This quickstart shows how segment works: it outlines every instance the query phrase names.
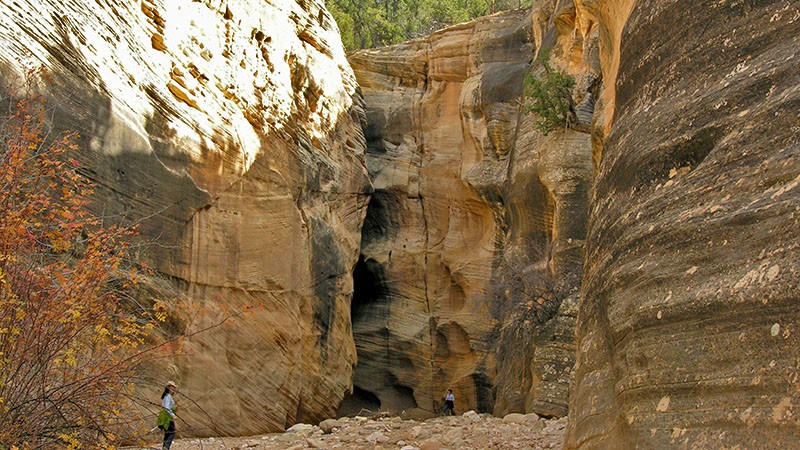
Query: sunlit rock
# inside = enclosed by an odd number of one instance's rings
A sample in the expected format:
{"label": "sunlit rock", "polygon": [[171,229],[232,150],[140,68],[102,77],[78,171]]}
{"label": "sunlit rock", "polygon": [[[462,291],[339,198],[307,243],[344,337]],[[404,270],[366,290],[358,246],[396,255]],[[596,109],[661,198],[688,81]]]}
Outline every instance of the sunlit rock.
{"label": "sunlit rock", "polygon": [[53,125],[81,133],[80,171],[97,183],[97,211],[110,220],[125,224],[139,223],[144,243],[141,255],[165,277],[160,296],[173,308],[174,327],[194,335],[182,342],[181,356],[159,373],[147,373],[136,394],[155,402],[166,379],[178,381],[184,434],[253,434],[331,416],[350,385],[356,355],[350,328],[351,273],[357,258],[368,188],[360,119],[364,113],[334,22],[320,1],[235,1],[221,2],[178,0],[111,1],[96,3],[24,0],[0,7],[0,49],[4,81],[12,82],[29,67],[44,66],[51,81],[45,86],[48,101],[54,106]]}
{"label": "sunlit rock", "polygon": [[[438,411],[448,387],[456,391],[456,412],[474,409],[502,416],[510,412],[540,412],[547,415],[565,415],[574,359],[572,341],[592,172],[590,133],[577,129],[558,129],[546,137],[532,127],[533,118],[523,114],[523,81],[535,52],[531,40],[531,16],[526,10],[495,15],[443,30],[425,38],[386,48],[358,52],[350,57],[367,103],[368,166],[376,190],[369,205],[363,233],[362,255],[356,270],[357,287],[353,309],[354,334],[359,353],[354,396],[345,401],[343,413],[352,408]],[[570,63],[562,51],[553,50],[554,61],[579,76],[591,73],[586,64]],[[571,305],[559,314],[561,301],[571,295]],[[522,277],[532,289],[524,289],[516,282]],[[584,97],[591,82],[580,83]],[[571,30],[562,37],[570,40]]]}

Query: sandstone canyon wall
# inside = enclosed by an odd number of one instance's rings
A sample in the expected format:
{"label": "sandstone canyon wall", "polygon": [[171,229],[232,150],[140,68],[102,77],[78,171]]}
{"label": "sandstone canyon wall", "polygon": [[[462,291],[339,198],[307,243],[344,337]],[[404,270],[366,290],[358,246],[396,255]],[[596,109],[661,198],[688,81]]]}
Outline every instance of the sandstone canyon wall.
{"label": "sandstone canyon wall", "polygon": [[567,448],[787,448],[795,446],[800,435],[800,365],[798,259],[800,244],[800,15],[797,2],[785,1],[696,3],[687,1],[645,0],[636,2],[606,2],[605,11],[615,10],[628,20],[605,22],[601,39],[607,72],[606,95],[616,105],[601,150],[591,213],[585,271],[577,332],[576,386],[571,399]]}
{"label": "sandstone canyon wall", "polygon": [[354,383],[361,397],[349,399],[356,405],[371,403],[385,409],[434,411],[441,407],[446,388],[452,387],[458,394],[458,409],[492,409],[493,338],[497,325],[487,293],[500,232],[497,215],[502,213],[497,195],[498,181],[505,169],[515,127],[522,82],[531,52],[524,12],[476,20],[397,46],[359,52],[349,57],[368,105],[367,117],[368,165],[375,189],[363,230],[361,266],[365,278],[372,280],[371,292],[355,293],[353,323],[359,358]]}
{"label": "sandstone canyon wall", "polygon": [[[422,415],[436,411],[448,386],[457,392],[457,411],[532,412],[555,416],[571,415],[566,448],[786,448],[797,442],[800,358],[797,256],[800,239],[800,55],[800,11],[792,1],[723,1],[700,6],[685,0],[540,0],[530,10],[496,14],[396,46],[359,52],[346,61],[334,23],[319,1],[111,1],[87,7],[79,2],[24,1],[0,5],[2,81],[16,80],[25,67],[45,65],[52,79],[46,94],[54,106],[53,126],[82,133],[81,172],[98,183],[98,211],[117,223],[140,223],[145,244],[141,256],[162,274],[156,293],[173,304],[175,330],[187,332],[213,327],[185,341],[183,356],[146,375],[140,394],[153,398],[168,377],[180,383],[188,434],[254,434],[336,414],[376,408]],[[540,73],[543,51],[576,79],[574,123],[543,136],[524,112],[523,77]]]}
{"label": "sandstone canyon wall", "polygon": [[[354,395],[345,402],[342,413],[377,407],[392,411],[436,411],[447,388],[456,390],[458,411],[472,409],[499,414],[534,411],[551,416],[565,416],[574,360],[573,335],[592,173],[590,128],[594,101],[589,93],[597,76],[583,60],[583,46],[572,37],[575,26],[575,7],[556,7],[552,4],[535,12],[535,26],[530,11],[514,11],[483,18],[437,32],[428,37],[395,46],[358,52],[349,56],[367,104],[367,161],[375,189],[364,226],[353,311],[354,336],[358,350]],[[576,91],[585,110],[581,129],[557,129],[545,137],[533,127],[532,117],[523,113],[523,80],[535,55],[534,27],[543,28],[556,62],[580,78]],[[564,20],[569,24],[556,32],[554,23]]]}
{"label": "sandstone canyon wall", "polygon": [[172,305],[178,331],[190,333],[236,316],[184,342],[183,356],[147,376],[137,395],[154,401],[168,378],[180,383],[184,434],[254,434],[331,416],[350,386],[356,355],[350,328],[350,294],[369,188],[364,159],[361,101],[334,23],[320,1],[234,1],[146,0],[97,2],[23,1],[0,6],[0,35],[4,82],[12,82],[26,67],[45,66],[51,79],[46,94],[53,109],[53,127],[80,132],[82,172],[98,184],[97,212],[122,224],[140,223],[144,241],[142,257],[161,273],[160,297]]}

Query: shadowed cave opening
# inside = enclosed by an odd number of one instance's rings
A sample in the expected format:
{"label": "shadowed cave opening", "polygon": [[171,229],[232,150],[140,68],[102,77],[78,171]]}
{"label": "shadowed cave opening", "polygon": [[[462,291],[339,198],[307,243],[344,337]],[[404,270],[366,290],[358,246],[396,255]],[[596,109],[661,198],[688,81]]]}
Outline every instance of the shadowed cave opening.
{"label": "shadowed cave opening", "polygon": [[353,272],[354,290],[351,305],[351,321],[358,358],[353,380],[354,388],[352,393],[346,395],[337,412],[338,417],[358,414],[364,410],[374,413],[380,411],[391,411],[396,412],[417,407],[413,389],[402,384],[394,373],[395,369],[408,369],[408,363],[399,368],[399,361],[404,359],[402,354],[398,354],[391,348],[390,333],[388,325],[390,318],[389,298],[384,265],[361,254]]}
{"label": "shadowed cave opening", "polygon": [[366,259],[362,253],[358,260],[353,272],[354,290],[351,305],[351,319],[353,324],[369,319],[369,313],[370,307],[381,300],[385,295],[384,269],[381,264],[371,259]]}
{"label": "shadowed cave opening", "polygon": [[358,415],[363,410],[374,411],[379,411],[381,403],[376,395],[357,386],[354,386],[353,393],[346,395],[336,414],[337,417],[341,417]]}

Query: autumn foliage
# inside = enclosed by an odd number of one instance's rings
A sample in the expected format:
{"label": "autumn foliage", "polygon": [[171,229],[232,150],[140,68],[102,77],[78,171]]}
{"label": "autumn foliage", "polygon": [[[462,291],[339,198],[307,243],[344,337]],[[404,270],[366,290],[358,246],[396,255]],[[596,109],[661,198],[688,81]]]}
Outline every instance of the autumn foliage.
{"label": "autumn foliage", "polygon": [[[0,447],[41,448],[53,447],[92,448],[112,446],[117,438],[112,431],[124,418],[121,411],[130,395],[131,377],[142,360],[144,340],[155,319],[152,307],[137,305],[129,294],[137,282],[140,273],[128,259],[133,230],[105,224],[87,210],[92,188],[76,171],[79,165],[71,156],[76,150],[77,135],[69,132],[55,134],[47,125],[47,112],[42,98],[27,91],[17,95],[3,94],[0,116]],[[31,71],[29,79],[39,74]]]}

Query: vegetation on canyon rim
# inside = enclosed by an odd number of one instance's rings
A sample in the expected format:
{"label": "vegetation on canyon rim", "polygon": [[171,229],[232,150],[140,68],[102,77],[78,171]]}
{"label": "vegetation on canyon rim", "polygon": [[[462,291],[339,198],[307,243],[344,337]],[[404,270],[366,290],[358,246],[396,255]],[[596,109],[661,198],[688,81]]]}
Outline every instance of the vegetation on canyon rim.
{"label": "vegetation on canyon rim", "polygon": [[524,91],[526,100],[525,113],[536,113],[537,117],[535,124],[537,129],[545,135],[557,128],[562,126],[568,128],[570,123],[575,120],[573,106],[572,92],[576,82],[573,77],[562,70],[552,67],[549,61],[549,53],[543,52],[539,59],[544,72],[537,76],[532,73],[526,74]]}
{"label": "vegetation on canyon rim", "polygon": [[344,45],[348,51],[394,44],[410,39],[430,34],[434,31],[454,24],[468,21],[478,17],[506,10],[530,6],[531,0],[366,0],[326,0],[326,5],[338,24]]}
{"label": "vegetation on canyon rim", "polygon": [[0,123],[0,448],[82,447],[108,448],[117,438],[113,431],[126,420],[121,411],[131,399],[136,368],[164,347],[148,343],[147,335],[166,316],[162,302],[143,302],[131,294],[147,270],[130,259],[135,229],[104,224],[102,219],[91,214],[87,208],[93,188],[77,172],[79,164],[70,156],[77,149],[75,132],[56,133],[47,127],[47,109],[30,84],[43,75],[40,70],[29,70],[26,88],[3,91]]}

